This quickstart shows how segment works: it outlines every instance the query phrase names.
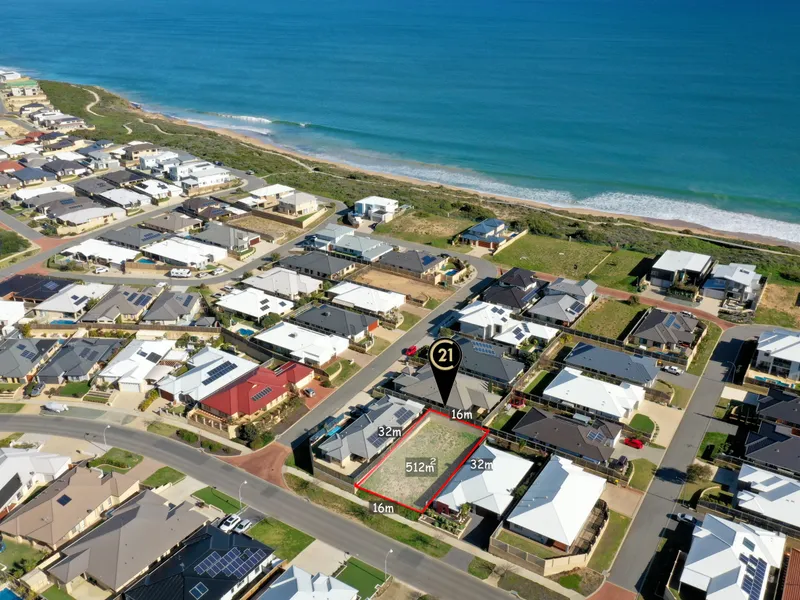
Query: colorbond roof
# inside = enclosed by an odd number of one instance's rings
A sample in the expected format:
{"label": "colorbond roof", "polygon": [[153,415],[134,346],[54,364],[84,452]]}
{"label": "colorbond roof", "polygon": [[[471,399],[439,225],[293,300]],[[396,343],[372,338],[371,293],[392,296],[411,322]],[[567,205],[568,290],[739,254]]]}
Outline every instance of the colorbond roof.
{"label": "colorbond roof", "polygon": [[649,357],[638,357],[619,351],[591,345],[583,342],[579,342],[565,360],[568,365],[600,372],[616,378],[642,385],[646,385],[655,380],[659,372],[659,368],[656,359]]}
{"label": "colorbond roof", "polygon": [[655,269],[674,272],[686,270],[687,271],[702,272],[711,260],[711,256],[685,251],[666,250],[654,264],[652,268]]}

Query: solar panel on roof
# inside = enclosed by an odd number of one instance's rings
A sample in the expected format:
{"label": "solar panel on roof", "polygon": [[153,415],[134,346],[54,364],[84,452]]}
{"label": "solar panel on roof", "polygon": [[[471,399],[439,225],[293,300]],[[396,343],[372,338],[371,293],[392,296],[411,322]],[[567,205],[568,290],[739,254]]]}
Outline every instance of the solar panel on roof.
{"label": "solar panel on roof", "polygon": [[156,363],[160,360],[160,356],[156,353],[152,352],[147,357],[148,362]]}
{"label": "solar panel on roof", "polygon": [[371,435],[367,438],[367,442],[371,444],[373,447],[378,448],[383,444],[384,440],[377,432]]}
{"label": "solar panel on roof", "polygon": [[17,347],[20,350],[26,350],[26,346],[23,344],[18,344]]}
{"label": "solar panel on roof", "polygon": [[139,298],[138,297],[138,294],[134,293],[128,297],[128,300],[132,303],[134,303],[135,299]]}
{"label": "solar panel on roof", "polygon": [[601,442],[601,443],[605,441],[605,435],[598,431],[592,431],[587,434],[587,439],[594,441]]}
{"label": "solar panel on roof", "polygon": [[88,296],[84,296],[79,299],[75,301],[76,305],[81,304],[89,300]]}
{"label": "solar panel on roof", "polygon": [[255,394],[252,398],[253,402],[261,399],[273,391],[271,387],[266,387],[266,388],[262,390]]}
{"label": "solar panel on roof", "polygon": [[198,582],[192,589],[191,587],[190,593],[195,600],[198,600],[204,595],[208,592],[208,588],[201,582]]}
{"label": "solar panel on roof", "polygon": [[46,289],[50,290],[54,290],[58,289],[59,285],[56,282],[50,281],[47,282],[42,285]]}
{"label": "solar panel on roof", "polygon": [[79,353],[79,357],[82,358],[86,358],[90,351],[90,349],[89,348],[85,348]]}
{"label": "solar panel on roof", "polygon": [[209,372],[207,378],[202,381],[202,385],[207,385],[212,382],[215,381],[224,375],[234,370],[236,366],[234,363],[227,361],[221,365],[216,367]]}
{"label": "solar panel on roof", "polygon": [[491,345],[484,342],[477,341],[473,341],[472,344],[475,351],[481,354],[492,356],[496,356],[496,353],[494,349]]}
{"label": "solar panel on roof", "polygon": [[183,304],[184,307],[188,307],[191,302],[194,299],[190,296],[188,296],[184,299]]}

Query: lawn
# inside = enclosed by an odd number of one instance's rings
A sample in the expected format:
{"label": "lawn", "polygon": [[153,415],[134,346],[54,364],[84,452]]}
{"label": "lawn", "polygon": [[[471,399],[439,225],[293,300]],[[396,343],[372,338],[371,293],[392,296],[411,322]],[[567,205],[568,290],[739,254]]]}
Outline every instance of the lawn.
{"label": "lawn", "polygon": [[412,313],[405,311],[401,311],[403,318],[403,322],[399,325],[399,329],[405,331],[409,330],[421,320],[421,317]]}
{"label": "lawn", "polygon": [[619,340],[623,339],[623,334],[627,333],[634,322],[646,308],[636,303],[632,305],[624,301],[612,300],[604,300],[589,309],[577,325],[578,330],[597,335]]}
{"label": "lawn", "polygon": [[798,327],[797,319],[790,313],[774,308],[759,306],[756,311],[754,322],[758,324],[771,325],[788,328],[794,328]]}
{"label": "lawn", "polygon": [[40,594],[47,600],[74,600],[74,598],[56,585],[53,585]]}
{"label": "lawn", "polygon": [[430,298],[430,299],[426,301],[423,307],[424,308],[429,310],[433,310],[438,307],[441,303],[441,300],[440,300],[436,298]]}
{"label": "lawn", "polygon": [[373,596],[377,587],[383,584],[387,578],[384,572],[369,565],[355,558],[349,558],[343,570],[336,575],[336,579],[359,590],[359,598],[369,598]]}
{"label": "lawn", "polygon": [[177,431],[177,427],[158,421],[156,421],[149,424],[146,431],[167,437],[173,437]]}
{"label": "lawn", "polygon": [[495,568],[495,564],[478,557],[474,557],[468,566],[468,572],[479,579],[485,580],[491,575]]}
{"label": "lawn", "polygon": [[175,483],[185,478],[185,475],[181,472],[168,466],[164,466],[156,471],[142,482],[144,485],[155,488],[159,487],[168,483]]}
{"label": "lawn", "polygon": [[536,542],[507,530],[503,529],[498,536],[499,540],[517,548],[544,559],[546,559],[563,556],[563,552]]}
{"label": "lawn", "polygon": [[90,382],[86,381],[84,382],[69,382],[56,390],[56,395],[66,397],[81,398],[90,390]]}
{"label": "lawn", "polygon": [[516,595],[526,600],[566,600],[564,596],[541,585],[517,574],[511,570],[507,570],[500,578],[497,585],[501,589],[511,592],[516,592]]}
{"label": "lawn", "polygon": [[439,248],[453,248],[448,242],[459,233],[475,225],[474,221],[467,219],[448,218],[441,216],[426,215],[422,217],[412,213],[395,219],[388,223],[381,224],[376,227],[375,232],[379,234],[386,235],[418,243],[427,244]]}
{"label": "lawn", "polygon": [[342,359],[328,366],[325,370],[331,378],[332,383],[336,385],[341,385],[361,369],[358,364],[347,359]]}
{"label": "lawn", "polygon": [[647,416],[643,414],[637,413],[633,417],[630,422],[630,427],[649,434],[653,432],[655,428],[655,423]]}
{"label": "lawn", "polygon": [[7,547],[0,555],[0,562],[12,571],[12,575],[18,576],[24,574],[19,570],[13,566],[19,562],[25,563],[25,567],[24,572],[28,572],[44,558],[45,554],[26,544],[16,542],[6,537],[3,541]]}
{"label": "lawn", "polygon": [[8,383],[0,383],[0,392],[11,391],[16,391],[21,385],[22,384]]}
{"label": "lawn", "polygon": [[316,539],[282,522],[272,518],[265,518],[254,526],[248,533],[253,538],[275,549],[276,555],[287,561],[292,560]]}
{"label": "lawn", "polygon": [[237,500],[211,487],[206,487],[195,492],[193,496],[207,504],[217,507],[225,513],[230,514],[238,512],[242,508]]}
{"label": "lawn", "polygon": [[622,249],[613,253],[598,267],[591,273],[590,278],[599,285],[635,293],[637,289],[635,284],[640,277],[648,273],[653,261],[652,257],[644,253]]}
{"label": "lawn", "polygon": [[697,481],[692,483],[686,482],[683,486],[679,498],[682,501],[690,503],[693,507],[695,505],[700,493],[704,490],[709,488],[719,486],[712,481]]}
{"label": "lawn", "polygon": [[726,433],[716,432],[706,432],[697,452],[696,456],[702,460],[713,461],[716,456],[723,451],[732,440],[730,435]]}
{"label": "lawn", "polygon": [[450,545],[431,536],[418,531],[409,526],[382,515],[370,513],[367,508],[325,490],[312,483],[291,474],[285,474],[285,481],[294,492],[327,509],[359,522],[383,535],[389,537],[436,558],[440,558],[447,554],[451,549]]}
{"label": "lawn", "polygon": [[596,542],[597,546],[588,566],[596,571],[601,573],[605,570],[610,569],[627,531],[631,523],[631,518],[614,511],[609,511],[609,519],[601,538]]}
{"label": "lawn", "polygon": [[689,373],[698,376],[702,374],[711,356],[722,333],[721,327],[711,322],[703,321],[709,327],[706,333],[696,350],[694,357],[687,371]]}
{"label": "lawn", "polygon": [[528,234],[488,259],[501,264],[521,267],[532,270],[569,277],[575,279],[581,279],[602,260],[610,251],[610,247],[573,242],[565,240]]}
{"label": "lawn", "polygon": [[11,414],[19,412],[23,408],[23,404],[4,403],[0,403],[0,414]]}
{"label": "lawn", "polygon": [[524,389],[523,392],[534,395],[541,396],[550,383],[555,379],[557,373],[546,371],[540,371],[534,378]]}
{"label": "lawn", "polygon": [[631,462],[634,468],[634,472],[629,484],[633,488],[642,491],[646,491],[655,474],[657,466],[649,460],[641,458],[632,460]]}
{"label": "lawn", "polygon": [[24,433],[13,433],[8,436],[0,440],[0,448],[5,448],[10,447],[12,443],[19,439]]}
{"label": "lawn", "polygon": [[693,392],[693,390],[679,386],[669,384],[661,380],[657,380],[654,387],[658,390],[672,395],[670,406],[685,410],[689,403]]}
{"label": "lawn", "polygon": [[83,401],[105,404],[109,403],[108,402],[109,398],[90,394],[83,397]]}
{"label": "lawn", "polygon": [[113,447],[103,455],[90,461],[89,466],[99,468],[105,472],[109,472],[113,471],[125,473],[138,464],[143,460],[143,456],[115,447]]}
{"label": "lawn", "polygon": [[569,590],[579,591],[581,582],[581,578],[580,575],[574,574],[570,574],[559,577],[558,583]]}
{"label": "lawn", "polygon": [[385,339],[375,336],[373,345],[368,351],[370,355],[376,356],[380,354],[390,346],[391,342]]}

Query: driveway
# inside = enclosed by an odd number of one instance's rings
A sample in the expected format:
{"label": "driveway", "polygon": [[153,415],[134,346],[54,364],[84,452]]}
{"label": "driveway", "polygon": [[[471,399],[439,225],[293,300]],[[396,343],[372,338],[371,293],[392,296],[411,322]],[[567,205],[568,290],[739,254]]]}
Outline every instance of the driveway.
{"label": "driveway", "polygon": [[600,498],[608,504],[609,509],[627,516],[632,517],[635,513],[644,496],[643,492],[629,488],[613,485],[606,485]]}
{"label": "driveway", "polygon": [[347,555],[341,550],[319,540],[315,540],[306,548],[292,560],[292,565],[300,568],[310,573],[322,573],[331,577],[347,559]]}
{"label": "driveway", "polygon": [[641,403],[637,412],[647,416],[658,426],[658,433],[656,437],[653,441],[662,446],[668,447],[671,442],[685,412],[667,406],[648,401],[645,401]]}
{"label": "driveway", "polygon": [[223,458],[223,460],[240,468],[258,477],[281,487],[288,489],[283,479],[282,472],[283,465],[291,452],[290,448],[276,442],[271,444],[260,450],[249,454],[237,457]]}

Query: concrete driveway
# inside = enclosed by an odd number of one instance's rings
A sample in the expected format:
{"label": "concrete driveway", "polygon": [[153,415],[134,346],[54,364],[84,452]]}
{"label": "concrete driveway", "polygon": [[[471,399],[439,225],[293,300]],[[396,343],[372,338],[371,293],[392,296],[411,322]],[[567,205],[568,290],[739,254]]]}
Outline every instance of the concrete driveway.
{"label": "concrete driveway", "polygon": [[647,416],[658,426],[658,433],[656,437],[653,441],[660,445],[667,447],[670,444],[685,412],[649,401],[645,401],[641,403],[637,412]]}
{"label": "concrete driveway", "polygon": [[316,540],[306,548],[292,561],[292,565],[311,573],[322,573],[331,577],[336,571],[346,560],[347,556],[343,551],[338,549],[319,540]]}

